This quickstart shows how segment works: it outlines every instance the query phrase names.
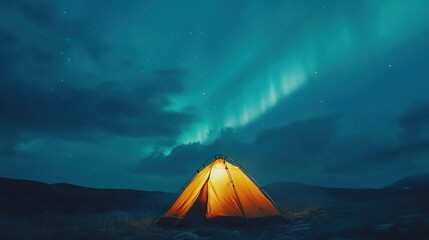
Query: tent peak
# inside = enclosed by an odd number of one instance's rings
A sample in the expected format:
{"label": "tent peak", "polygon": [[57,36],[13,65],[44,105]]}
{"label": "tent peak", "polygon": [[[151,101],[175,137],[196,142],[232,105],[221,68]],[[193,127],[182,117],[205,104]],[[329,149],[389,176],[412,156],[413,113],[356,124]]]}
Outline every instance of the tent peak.
{"label": "tent peak", "polygon": [[220,154],[216,154],[214,157],[215,160],[220,159],[227,160],[228,157],[226,155]]}

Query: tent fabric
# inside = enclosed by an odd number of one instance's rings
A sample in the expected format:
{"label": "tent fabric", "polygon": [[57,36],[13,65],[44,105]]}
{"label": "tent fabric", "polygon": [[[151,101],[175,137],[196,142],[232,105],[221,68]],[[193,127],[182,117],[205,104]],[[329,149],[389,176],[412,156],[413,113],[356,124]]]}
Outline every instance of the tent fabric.
{"label": "tent fabric", "polygon": [[[171,218],[182,220],[189,214],[200,214],[206,220],[228,217],[237,217],[247,219],[252,219],[276,216],[283,217],[274,205],[249,177],[237,166],[229,162],[223,158],[218,158],[198,172],[167,212],[163,216],[164,219]],[[199,209],[197,212],[193,209]]]}

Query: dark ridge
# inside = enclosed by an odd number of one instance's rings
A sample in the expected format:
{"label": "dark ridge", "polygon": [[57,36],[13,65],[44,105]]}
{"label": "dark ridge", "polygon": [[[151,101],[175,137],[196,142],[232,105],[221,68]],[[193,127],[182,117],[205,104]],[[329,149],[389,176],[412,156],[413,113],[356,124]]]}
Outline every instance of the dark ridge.
{"label": "dark ridge", "polygon": [[100,189],[76,186],[76,185],[62,183],[56,184],[48,184],[34,181],[0,178],[0,215],[16,216],[25,215],[32,215],[56,213],[69,215],[84,214],[97,214],[115,212],[124,212],[132,214],[138,214],[145,211],[158,212],[167,205],[171,199],[172,194],[163,192],[115,189]]}
{"label": "dark ridge", "polygon": [[[49,184],[35,181],[0,178],[0,215],[11,216],[21,216],[47,214],[83,215],[111,213],[122,213],[134,215],[140,215],[147,212],[157,216],[171,204],[173,194],[155,191],[146,191],[119,189],[101,189],[85,187],[65,183]],[[429,172],[401,179],[382,189],[357,189],[322,187],[290,182],[280,182],[269,184],[263,188],[279,207],[284,210],[306,206],[316,205],[320,207],[330,207],[347,206],[351,204],[374,205],[381,203],[386,206],[400,205],[405,206],[426,206],[429,198]]]}
{"label": "dark ridge", "polygon": [[425,190],[429,190],[429,173],[420,173],[422,174],[418,174],[403,178],[397,181],[386,187],[386,188],[403,189]]}

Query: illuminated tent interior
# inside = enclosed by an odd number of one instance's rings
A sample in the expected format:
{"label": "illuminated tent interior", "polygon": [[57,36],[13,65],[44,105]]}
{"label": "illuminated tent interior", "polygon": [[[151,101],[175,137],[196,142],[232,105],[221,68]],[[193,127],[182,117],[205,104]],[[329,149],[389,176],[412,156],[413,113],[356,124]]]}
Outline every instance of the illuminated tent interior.
{"label": "illuminated tent interior", "polygon": [[219,155],[208,165],[202,164],[203,169],[197,171],[195,175],[186,186],[182,190],[180,195],[174,203],[158,222],[160,225],[176,225],[180,224],[187,225],[215,222],[231,224],[245,224],[255,222],[259,223],[264,222],[283,222],[285,219],[266,193],[262,190],[244,173],[239,165],[235,165],[228,161],[225,156]]}

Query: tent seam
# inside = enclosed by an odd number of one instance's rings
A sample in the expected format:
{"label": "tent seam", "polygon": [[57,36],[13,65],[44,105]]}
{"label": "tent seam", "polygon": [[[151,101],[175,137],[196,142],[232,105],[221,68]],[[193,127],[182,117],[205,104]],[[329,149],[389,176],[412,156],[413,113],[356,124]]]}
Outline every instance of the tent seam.
{"label": "tent seam", "polygon": [[247,218],[245,213],[240,199],[237,191],[235,187],[235,185],[229,170],[225,161],[224,159],[224,162],[223,162],[225,166],[225,168],[228,174],[228,176],[232,184],[233,190],[234,188],[234,192],[236,196],[240,209],[247,224]]}

